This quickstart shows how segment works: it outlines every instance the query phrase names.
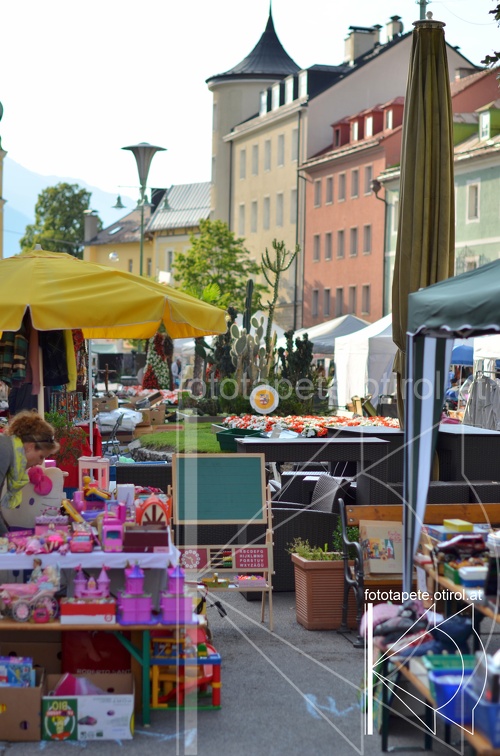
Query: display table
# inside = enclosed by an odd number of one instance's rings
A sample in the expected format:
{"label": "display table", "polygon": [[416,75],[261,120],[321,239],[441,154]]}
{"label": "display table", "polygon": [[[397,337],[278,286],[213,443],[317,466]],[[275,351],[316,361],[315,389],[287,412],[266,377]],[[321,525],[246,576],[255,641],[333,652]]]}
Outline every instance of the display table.
{"label": "display table", "polygon": [[[383,679],[391,678],[400,674],[407,679],[427,704],[425,708],[425,722],[431,731],[434,711],[437,705],[433,698],[426,679],[417,673],[418,657],[412,662],[406,659],[398,659],[396,655],[390,658],[390,653],[386,652],[380,668],[380,674]],[[500,616],[490,608],[468,598],[467,593],[463,586],[455,584],[449,579],[438,574],[432,565],[426,563],[423,567],[429,578],[434,581],[434,585],[449,592],[458,601],[474,606],[474,617],[478,613],[479,618],[488,617],[500,624]],[[466,728],[462,728],[463,737],[472,747],[476,753],[485,756],[500,756],[500,749],[495,749],[483,734],[476,732],[469,732]],[[385,752],[390,750],[388,745],[390,708],[388,686],[383,683],[382,690],[381,750]],[[432,732],[425,732],[424,749],[432,750]],[[445,742],[449,741],[451,723],[445,725]],[[474,622],[476,632],[480,623]],[[393,670],[389,669],[389,663],[394,665]]]}
{"label": "display table", "polygon": [[50,565],[59,566],[60,570],[73,569],[80,566],[84,569],[100,568],[104,565],[111,569],[119,569],[124,568],[129,564],[136,564],[143,569],[165,569],[170,565],[177,562],[178,552],[177,548],[172,544],[168,550],[160,552],[120,552],[114,553],[97,550],[87,553],[69,553],[62,555],[57,551],[28,555],[23,553],[19,554],[0,554],[0,570],[10,570],[15,571],[33,569],[33,559],[40,559],[43,567]]}
{"label": "display table", "polygon": [[[111,632],[130,653],[135,686],[135,708],[136,714],[141,714],[143,725],[148,727],[151,717],[150,684],[151,643],[151,633],[166,630],[172,631],[185,626],[153,624],[122,625],[118,624],[62,624],[57,621],[42,624],[17,622],[10,619],[0,618],[0,643],[4,632],[19,632],[20,641],[25,640],[29,641],[29,632],[40,632],[40,630],[52,632],[95,631]],[[197,615],[193,615],[191,626],[201,625],[205,623],[205,618]],[[131,639],[127,638],[123,633],[131,633]]]}
{"label": "display table", "polygon": [[[357,462],[357,501],[361,504],[387,504],[388,458],[389,442],[378,438],[308,438],[300,437],[291,439],[277,438],[247,438],[236,438],[237,453],[264,453],[266,462],[293,462],[297,463],[324,462],[334,463],[343,462]],[[375,468],[376,475],[372,474]]]}

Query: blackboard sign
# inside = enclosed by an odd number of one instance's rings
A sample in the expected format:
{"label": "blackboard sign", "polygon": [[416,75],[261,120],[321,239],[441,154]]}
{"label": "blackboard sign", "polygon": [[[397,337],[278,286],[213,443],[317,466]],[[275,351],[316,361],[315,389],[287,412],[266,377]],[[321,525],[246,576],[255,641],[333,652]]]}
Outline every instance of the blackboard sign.
{"label": "blackboard sign", "polygon": [[267,522],[266,507],[266,488],[264,454],[175,454],[172,458],[173,484],[173,515],[175,524],[185,524],[262,523]]}

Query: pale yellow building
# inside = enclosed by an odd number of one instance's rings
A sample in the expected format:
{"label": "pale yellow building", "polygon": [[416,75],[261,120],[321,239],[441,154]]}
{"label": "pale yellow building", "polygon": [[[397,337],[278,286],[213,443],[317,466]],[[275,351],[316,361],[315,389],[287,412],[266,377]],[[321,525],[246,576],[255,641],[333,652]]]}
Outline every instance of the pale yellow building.
{"label": "pale yellow building", "polygon": [[[1,142],[1,137],[0,139],[0,259],[3,259],[3,242],[4,220],[4,213],[3,209],[6,200],[3,197],[3,162],[7,152],[2,149]],[[0,102],[0,121],[2,114],[2,106]]]}
{"label": "pale yellow building", "polygon": [[[145,206],[143,254],[143,275],[165,283],[172,283],[172,268],[176,254],[186,252],[190,247],[190,236],[199,232],[199,221],[210,216],[210,182],[191,184],[175,185],[166,190],[153,190],[153,204]],[[84,259],[117,268],[138,275],[140,271],[140,238],[141,210],[139,206],[131,212],[105,229],[97,233],[97,217],[90,213],[86,219],[84,250]]]}

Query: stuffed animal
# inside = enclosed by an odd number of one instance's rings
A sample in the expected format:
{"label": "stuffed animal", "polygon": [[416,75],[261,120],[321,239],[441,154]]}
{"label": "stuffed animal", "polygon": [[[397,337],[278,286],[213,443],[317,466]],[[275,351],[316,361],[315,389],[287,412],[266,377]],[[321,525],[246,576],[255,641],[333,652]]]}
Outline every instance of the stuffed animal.
{"label": "stuffed animal", "polygon": [[30,483],[33,485],[35,493],[40,496],[47,496],[52,490],[52,481],[45,473],[41,466],[35,466],[28,469],[28,475]]}

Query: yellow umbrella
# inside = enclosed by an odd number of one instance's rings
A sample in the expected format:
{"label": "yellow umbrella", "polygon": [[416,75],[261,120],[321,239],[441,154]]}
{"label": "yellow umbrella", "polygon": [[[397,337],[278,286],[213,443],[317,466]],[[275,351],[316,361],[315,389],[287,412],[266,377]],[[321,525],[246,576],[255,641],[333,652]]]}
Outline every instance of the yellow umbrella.
{"label": "yellow umbrella", "polygon": [[0,261],[0,331],[19,331],[25,312],[29,310],[34,328],[41,331],[49,330],[82,329],[85,338],[135,338],[144,339],[152,337],[163,323],[169,336],[173,338],[196,337],[225,332],[227,327],[224,310],[203,302],[170,286],[156,283],[129,273],[93,263],[78,260],[67,254],[34,249]]}
{"label": "yellow umbrella", "polygon": [[404,419],[401,384],[406,372],[405,364],[408,300],[409,294],[454,275],[454,186],[453,119],[446,48],[442,22],[431,20],[432,14],[429,19],[415,22],[405,102],[402,142],[399,217],[392,295],[393,339],[398,348],[394,368],[398,376],[398,412],[401,425]]}

